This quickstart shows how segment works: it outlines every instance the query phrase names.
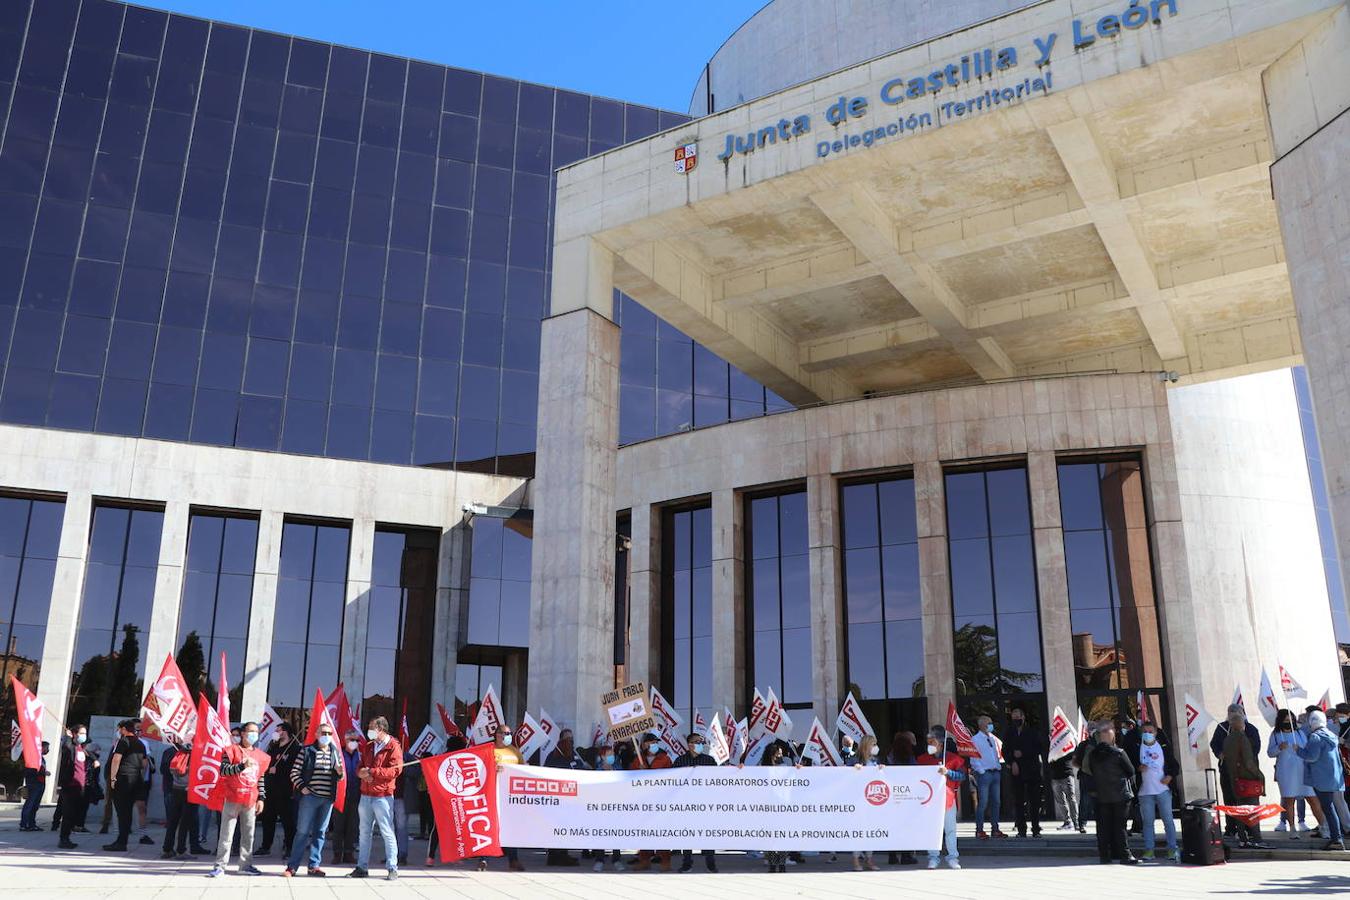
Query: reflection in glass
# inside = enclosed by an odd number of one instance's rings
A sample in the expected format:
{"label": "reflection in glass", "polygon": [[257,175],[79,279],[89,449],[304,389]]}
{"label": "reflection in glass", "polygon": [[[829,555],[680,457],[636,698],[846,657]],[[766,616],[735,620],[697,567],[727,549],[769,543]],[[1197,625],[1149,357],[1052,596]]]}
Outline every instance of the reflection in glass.
{"label": "reflection in glass", "polygon": [[375,530],[365,658],[365,675],[361,714],[364,720],[381,714],[395,723],[403,701],[407,701],[409,724],[414,734],[421,730],[432,702],[430,692],[439,532],[422,529],[396,529],[382,526]]}
{"label": "reflection in glass", "polygon": [[225,653],[231,711],[240,711],[258,532],[257,519],[194,512],[189,519],[187,562],[184,573],[177,641],[176,661],[189,688],[205,695],[214,703],[221,673],[220,656]]}
{"label": "reflection in glass", "polygon": [[312,702],[317,687],[327,696],[339,681],[338,661],[346,607],[346,588],[350,535],[350,527],[287,521],[283,527],[268,688],[268,703],[283,717],[298,725]]}
{"label": "reflection in glass", "polygon": [[468,645],[527,647],[529,642],[529,596],[531,572],[531,539],[520,532],[509,520],[480,516],[474,518],[467,638]]}
{"label": "reflection in glass", "polygon": [[745,531],[754,559],[746,564],[746,594],[753,599],[747,609],[749,667],[754,676],[752,687],[767,692],[771,687],[785,705],[811,703],[811,651],[809,563],[807,551],[806,491],[800,491],[746,499]]}
{"label": "reflection in glass", "polygon": [[663,522],[662,636],[666,635],[662,655],[662,688],[668,700],[691,722],[695,707],[710,704],[712,681],[711,652],[712,621],[711,610],[711,508],[706,507],[664,511]]}

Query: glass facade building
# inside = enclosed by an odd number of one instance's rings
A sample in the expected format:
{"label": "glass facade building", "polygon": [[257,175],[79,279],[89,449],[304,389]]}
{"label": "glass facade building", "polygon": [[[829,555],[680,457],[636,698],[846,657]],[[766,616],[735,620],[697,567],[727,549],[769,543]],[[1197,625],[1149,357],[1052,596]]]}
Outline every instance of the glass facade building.
{"label": "glass facade building", "polygon": [[661,623],[662,645],[661,688],[668,700],[685,720],[692,723],[695,708],[708,708],[712,700],[712,509],[706,505],[693,508],[663,510]]}
{"label": "glass facade building", "polygon": [[[812,658],[809,562],[806,491],[797,488],[780,494],[747,498],[745,512],[745,598],[747,646],[747,674],[753,676],[750,686],[766,693],[771,688],[787,710],[811,708],[813,667],[802,663]],[[795,730],[810,729],[805,716],[792,716]]]}

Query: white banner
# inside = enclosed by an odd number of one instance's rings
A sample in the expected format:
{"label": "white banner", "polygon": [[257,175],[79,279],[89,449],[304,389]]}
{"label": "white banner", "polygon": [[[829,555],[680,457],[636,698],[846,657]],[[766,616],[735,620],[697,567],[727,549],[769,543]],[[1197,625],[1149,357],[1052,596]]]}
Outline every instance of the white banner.
{"label": "white banner", "polygon": [[657,770],[597,771],[503,765],[498,780],[501,839],[503,846],[585,849],[595,847],[737,850],[924,850],[940,846],[945,808],[945,783],[936,766],[842,767],[695,767]]}

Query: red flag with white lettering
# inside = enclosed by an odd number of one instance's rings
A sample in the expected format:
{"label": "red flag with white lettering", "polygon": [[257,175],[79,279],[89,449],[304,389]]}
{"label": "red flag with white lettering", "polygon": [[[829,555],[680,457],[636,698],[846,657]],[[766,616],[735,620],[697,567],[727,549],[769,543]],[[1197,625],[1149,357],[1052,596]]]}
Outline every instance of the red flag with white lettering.
{"label": "red flag with white lettering", "polygon": [[[344,686],[340,683],[325,700],[319,693],[320,704],[324,707],[329,724],[333,727],[335,735],[335,741],[341,741],[346,729],[338,727],[338,722],[347,722],[352,718],[345,692]],[[313,744],[317,733],[317,729],[321,718],[312,714],[309,723],[304,743]]]}
{"label": "red flag with white lettering", "polygon": [[949,707],[947,717],[947,731],[949,736],[955,740],[958,755],[968,757],[979,756],[979,752],[973,742],[973,736],[961,719],[957,711],[953,701],[949,701]]}
{"label": "red flag with white lettering", "polygon": [[442,862],[454,862],[467,857],[480,856],[501,856],[496,784],[496,766],[493,744],[482,744],[463,750],[425,759],[420,762],[433,809],[437,831],[440,836],[440,857]]}
{"label": "red flag with white lettering", "polygon": [[140,712],[142,735],[159,741],[190,741],[195,732],[197,715],[192,695],[172,654],[168,654],[158,677],[150,686],[143,701]]}
{"label": "red flag with white lettering", "polygon": [[228,724],[222,721],[219,715],[203,695],[198,702],[196,731],[193,740],[189,768],[189,777],[187,793],[189,802],[204,806],[217,812],[223,808],[224,799],[223,792],[218,789],[221,778],[220,768],[225,748],[231,745],[231,736]]}
{"label": "red flag with white lettering", "polygon": [[11,676],[11,681],[22,743],[24,764],[25,768],[40,769],[43,764],[41,749],[42,739],[41,718],[45,705],[15,677]]}
{"label": "red flag with white lettering", "polygon": [[[316,688],[314,704],[311,712],[309,732],[312,737],[306,743],[312,743],[320,725],[326,724],[333,729],[334,736],[332,745],[340,755],[342,735],[336,724],[331,708],[325,700],[320,690]],[[341,813],[345,810],[345,799],[347,791],[345,760],[339,759],[337,783],[334,789],[334,809]],[[345,704],[345,691],[341,699]],[[339,685],[338,692],[343,689]]]}

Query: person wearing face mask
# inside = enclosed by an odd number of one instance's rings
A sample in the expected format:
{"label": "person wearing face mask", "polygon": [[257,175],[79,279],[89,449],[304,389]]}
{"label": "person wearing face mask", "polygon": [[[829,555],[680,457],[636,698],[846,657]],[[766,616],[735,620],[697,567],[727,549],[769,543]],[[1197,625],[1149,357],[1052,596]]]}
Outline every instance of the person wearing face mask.
{"label": "person wearing face mask", "polygon": [[[639,742],[640,751],[629,766],[630,770],[649,769],[664,769],[672,766],[672,760],[664,750],[662,742],[655,734],[645,734]],[[656,851],[648,850],[640,850],[633,871],[648,871],[651,867],[653,855],[658,857],[661,872],[669,872],[671,867],[671,851],[667,850]]]}
{"label": "person wearing face mask", "polygon": [[1128,865],[1138,864],[1138,860],[1129,852],[1126,835],[1126,810],[1134,791],[1135,768],[1128,755],[1116,745],[1114,724],[1108,719],[1099,726],[1096,744],[1085,758],[1095,787],[1097,824],[1097,842],[1100,862],[1105,865],[1115,861]]}
{"label": "person wearing face mask", "polygon": [[340,812],[334,809],[331,815],[331,836],[332,852],[331,857],[333,865],[354,864],[359,830],[359,805],[361,780],[356,776],[360,765],[360,733],[353,729],[347,731],[339,748],[339,754],[345,770],[343,784],[345,792],[344,810]]}
{"label": "person wearing face mask", "polygon": [[[1240,724],[1238,731],[1246,736],[1251,748],[1253,758],[1260,753],[1260,740],[1258,731],[1246,718],[1245,710],[1241,704],[1231,704],[1227,710],[1227,717],[1216,726],[1210,742],[1210,749],[1218,764],[1218,769],[1221,797],[1225,805],[1235,805],[1238,801],[1234,791],[1229,762],[1225,754],[1225,748],[1235,714]],[[1225,837],[1237,837],[1240,823],[1237,819],[1225,816]]]}
{"label": "person wearing face mask", "polygon": [[[547,755],[543,763],[545,767],[572,769],[586,769],[590,768],[581,757],[575,746],[573,730],[569,728],[563,728],[559,733],[558,743]],[[554,849],[546,851],[546,866],[579,866],[579,860],[564,849]]]}
{"label": "person wearing face mask", "polygon": [[307,859],[307,874],[311,877],[325,877],[321,867],[323,846],[337,790],[344,789],[340,782],[345,769],[340,748],[336,745],[333,727],[325,721],[318,726],[315,743],[305,746],[296,753],[288,775],[293,795],[297,797],[296,836],[284,873],[286,877],[295,876],[302,859]]}
{"label": "person wearing face mask", "polygon": [[[595,752],[595,771],[614,771],[620,768],[615,747],[607,742],[602,742],[593,748]],[[593,871],[598,872],[604,871],[607,856],[612,859],[613,871],[622,872],[626,870],[626,866],[622,860],[620,850],[615,849],[610,851],[600,850],[592,850],[592,857],[595,861],[592,867]]]}
{"label": "person wearing face mask", "polygon": [[[703,734],[691,733],[686,738],[688,751],[676,758],[672,765],[674,768],[712,766],[718,765],[713,757],[707,753],[707,739]],[[702,853],[707,871],[713,873],[718,872],[714,850],[703,850]],[[692,870],[692,850],[686,848],[683,852],[683,861],[679,871],[683,873]]]}
{"label": "person wearing face mask", "polygon": [[58,845],[60,849],[76,849],[77,845],[70,840],[71,831],[79,820],[80,806],[83,802],[87,783],[93,777],[92,760],[85,748],[87,741],[87,728],[81,724],[62,740],[61,757],[58,765],[59,809],[61,813],[60,840]]}
{"label": "person wearing face mask", "polygon": [[384,850],[387,882],[397,880],[398,848],[393,819],[393,801],[397,776],[402,767],[402,749],[397,739],[388,732],[388,720],[381,715],[369,720],[366,734],[367,740],[361,747],[361,760],[356,774],[360,783],[358,852],[356,866],[347,877],[364,879],[368,874],[368,866],[375,829],[379,830]]}
{"label": "person wearing face mask", "polygon": [[266,810],[259,820],[262,833],[261,847],[254,854],[255,858],[265,858],[271,854],[278,822],[282,825],[283,841],[282,857],[288,857],[293,846],[296,829],[296,810],[297,802],[292,793],[289,773],[301,749],[300,743],[295,740],[293,729],[288,722],[280,722],[277,727],[276,737],[266,749],[271,761],[264,776],[269,800]]}
{"label": "person wearing face mask", "polygon": [[[1284,811],[1276,832],[1289,832],[1289,840],[1300,840],[1300,832],[1296,817],[1300,801],[1316,803],[1315,792],[1305,781],[1305,766],[1297,751],[1307,744],[1307,732],[1298,725],[1291,709],[1280,709],[1267,744],[1267,756],[1275,760],[1275,775]],[[1314,814],[1320,824],[1323,820],[1320,808],[1314,804]]]}
{"label": "person wearing face mask", "polygon": [[978,731],[972,739],[979,755],[971,759],[971,767],[975,775],[977,797],[975,818],[976,822],[976,835],[979,840],[989,838],[983,829],[987,817],[993,838],[1000,839],[1008,837],[999,827],[1001,800],[1001,786],[1003,757],[1001,743],[994,733],[994,725],[990,716],[979,716],[978,721]]}
{"label": "person wearing face mask", "polygon": [[222,755],[219,789],[224,799],[214,868],[207,875],[213,878],[223,875],[231,854],[232,844],[237,825],[239,833],[239,874],[254,876],[263,874],[252,864],[253,836],[256,818],[264,808],[266,800],[266,787],[263,774],[270,763],[270,756],[256,746],[259,730],[257,723],[247,722],[240,726],[241,744],[226,747]]}
{"label": "person wearing face mask", "polygon": [[[844,736],[848,743],[847,748],[850,752],[845,758],[846,765],[851,760],[856,770],[860,770],[865,767],[876,767],[880,769],[885,767],[880,761],[880,749],[875,736],[866,733],[862,738],[857,754],[853,753],[853,747],[851,738]],[[872,851],[860,851],[855,850],[852,855],[854,871],[877,871],[878,867],[874,864]]]}
{"label": "person wearing face mask", "polygon": [[866,761],[858,755],[858,749],[852,736],[846,734],[841,737],[840,746],[840,756],[846,764],[853,764]]}
{"label": "person wearing face mask", "polygon": [[[513,736],[511,730],[504,724],[499,724],[494,736],[494,758],[500,778],[500,766],[505,765],[516,765],[523,764],[523,759],[517,748],[512,746]],[[519,862],[518,848],[510,847],[503,847],[503,853],[508,861],[508,866],[511,871],[525,871],[524,865]],[[480,857],[477,868],[481,871],[487,868],[487,860]]]}
{"label": "person wearing face mask", "polygon": [[1017,834],[1021,838],[1026,838],[1029,822],[1033,838],[1041,835],[1040,813],[1043,796],[1043,777],[1045,757],[1047,752],[1046,742],[1039,730],[1028,725],[1024,706],[1014,706],[1010,711],[1010,727],[1004,738],[1003,753],[1008,765],[1012,789]]}
{"label": "person wearing face mask", "polygon": [[1309,733],[1306,746],[1298,750],[1298,755],[1306,764],[1305,777],[1313,788],[1322,807],[1328,830],[1328,842],[1323,850],[1345,850],[1345,830],[1350,824],[1341,821],[1334,795],[1344,791],[1345,775],[1337,745],[1337,738],[1328,729],[1325,714],[1318,710],[1308,714]]}
{"label": "person wearing face mask", "polygon": [[[960,785],[966,778],[966,760],[949,747],[945,727],[935,726],[928,732],[926,753],[919,756],[917,762],[922,765],[937,765],[945,780],[945,807],[943,837],[949,869],[961,869],[957,844],[957,811]],[[928,851],[928,869],[937,869],[940,862],[941,848]]]}
{"label": "person wearing face mask", "polygon": [[137,733],[138,720],[126,719],[119,723],[119,738],[111,759],[109,776],[118,823],[118,837],[111,843],[103,846],[103,850],[111,852],[126,852],[135,805],[148,776],[149,762],[145,747]]}
{"label": "person wearing face mask", "polygon": [[1140,727],[1140,739],[1137,794],[1144,842],[1143,859],[1154,859],[1155,835],[1155,818],[1162,818],[1167,845],[1167,856],[1174,861],[1180,861],[1172,809],[1172,784],[1181,769],[1169,746],[1161,740],[1155,723],[1147,722]]}
{"label": "person wearing face mask", "polygon": [[[1265,791],[1265,776],[1259,765],[1258,756],[1260,744],[1259,733],[1255,739],[1255,744],[1250,738],[1247,730],[1250,725],[1241,706],[1230,706],[1227,732],[1223,746],[1223,759],[1236,805],[1257,805]],[[1241,846],[1267,850],[1269,846],[1262,842],[1259,821],[1249,823],[1237,821],[1236,835]]]}
{"label": "person wearing face mask", "polygon": [[197,805],[188,802],[189,765],[191,750],[189,742],[170,742],[161,757],[160,768],[167,825],[162,847],[161,859],[181,859],[188,858],[189,844],[193,855],[206,855],[211,853],[197,841]]}
{"label": "person wearing face mask", "polygon": [[[800,766],[787,754],[783,743],[776,741],[767,747],[762,755],[760,765],[775,767]],[[773,850],[764,852],[765,859],[770,873],[786,873],[788,851]]]}

